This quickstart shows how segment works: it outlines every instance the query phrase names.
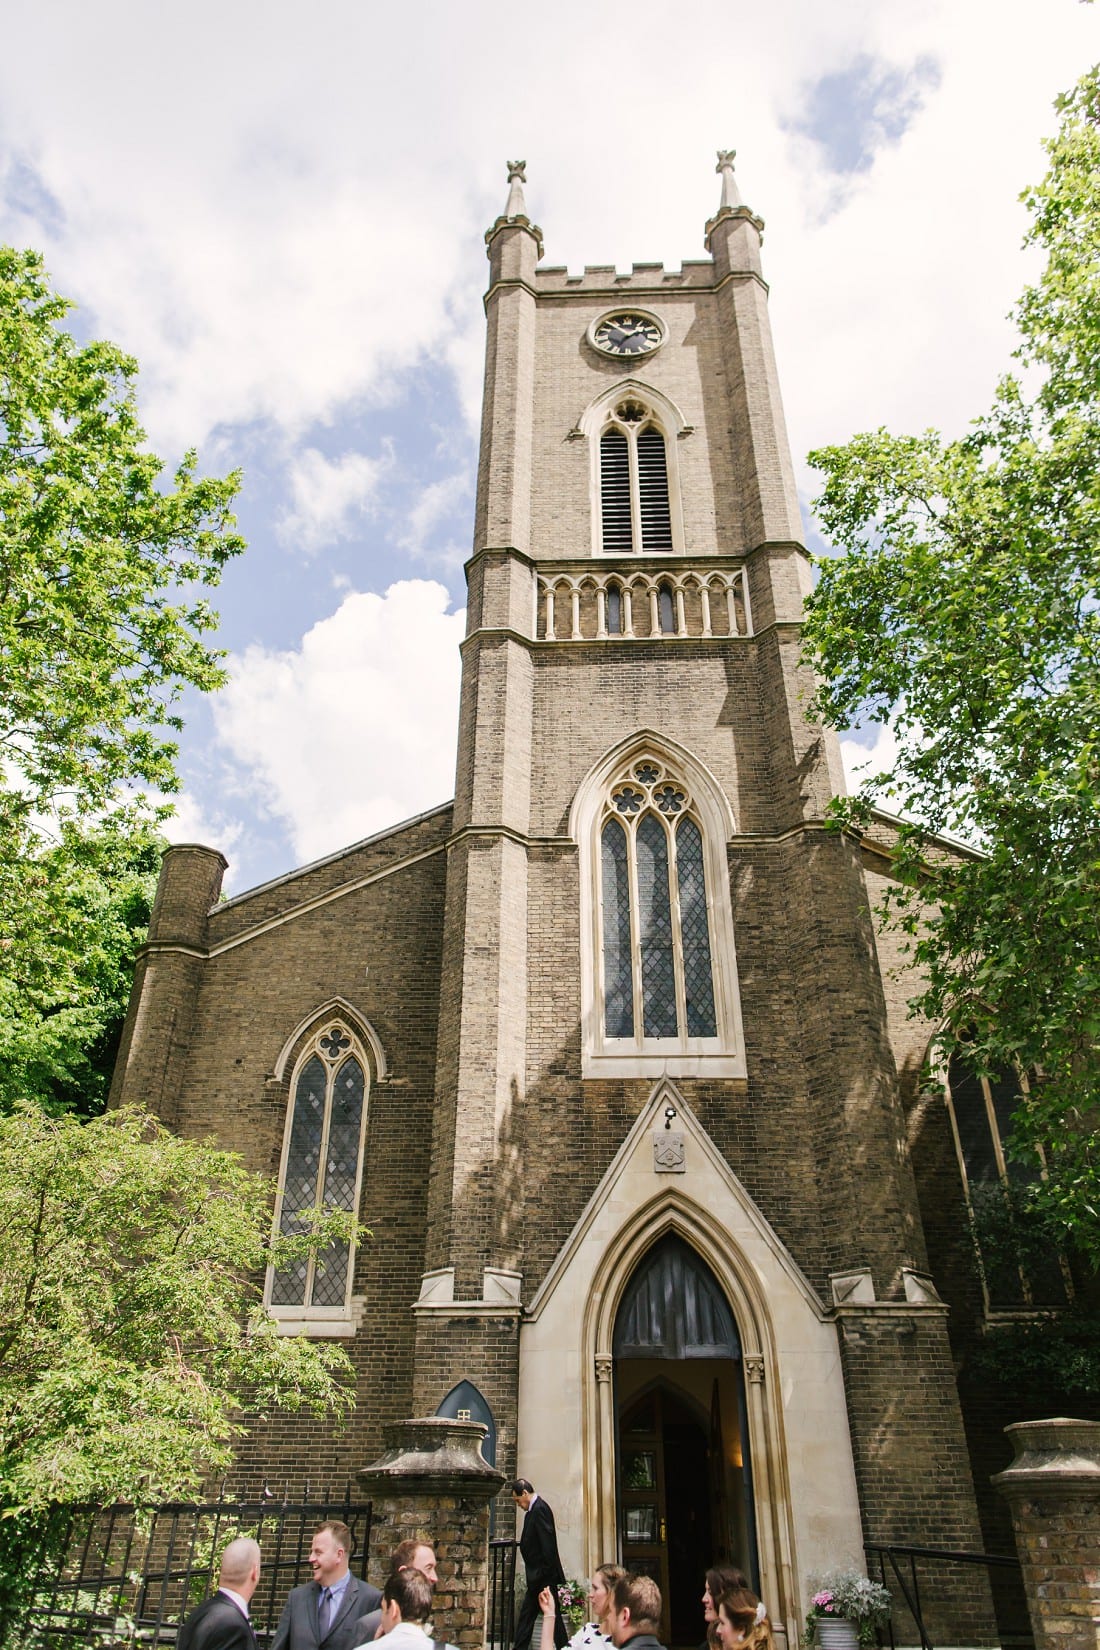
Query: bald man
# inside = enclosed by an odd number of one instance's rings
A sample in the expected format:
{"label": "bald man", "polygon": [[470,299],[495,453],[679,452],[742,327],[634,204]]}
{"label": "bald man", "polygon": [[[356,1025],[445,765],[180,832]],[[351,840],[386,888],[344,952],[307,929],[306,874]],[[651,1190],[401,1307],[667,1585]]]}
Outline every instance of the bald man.
{"label": "bald man", "polygon": [[222,1555],[217,1592],[192,1611],[180,1629],[177,1642],[178,1650],[256,1650],[257,1642],[249,1619],[249,1605],[259,1581],[261,1553],[257,1541],[242,1537],[230,1542]]}

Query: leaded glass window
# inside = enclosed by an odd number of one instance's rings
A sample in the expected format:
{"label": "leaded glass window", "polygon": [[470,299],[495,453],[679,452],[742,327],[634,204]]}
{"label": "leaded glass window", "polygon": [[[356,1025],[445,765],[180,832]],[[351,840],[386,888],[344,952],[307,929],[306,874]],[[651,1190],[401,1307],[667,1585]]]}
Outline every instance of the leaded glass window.
{"label": "leaded glass window", "polygon": [[600,829],[603,1038],[640,1048],[704,1043],[718,1035],[702,831],[687,787],[658,760],[642,756],[610,788]]}
{"label": "leaded glass window", "polygon": [[[367,1065],[358,1041],[343,1022],[327,1023],[299,1058],[293,1080],[280,1186],[277,1229],[288,1236],[306,1230],[308,1213],[323,1207],[354,1212],[358,1208],[367,1094]],[[353,1252],[347,1243],[337,1243],[285,1269],[269,1272],[268,1298],[272,1311],[294,1309],[316,1317],[330,1317],[345,1312],[350,1294]]]}
{"label": "leaded glass window", "polygon": [[[994,1232],[1008,1218],[1013,1192],[1042,1177],[1042,1162],[1016,1159],[1005,1150],[1012,1128],[1012,1115],[1022,1103],[1027,1090],[1026,1079],[1010,1067],[982,1076],[970,1067],[963,1050],[956,1050],[949,1063],[947,1095],[966,1194],[977,1220],[976,1234],[988,1225]],[[1055,1253],[1022,1253],[1013,1257],[1011,1242],[1005,1244],[1003,1237],[991,1247],[979,1238],[985,1293],[992,1309],[1063,1306],[1067,1301],[1066,1274],[1062,1258]]]}

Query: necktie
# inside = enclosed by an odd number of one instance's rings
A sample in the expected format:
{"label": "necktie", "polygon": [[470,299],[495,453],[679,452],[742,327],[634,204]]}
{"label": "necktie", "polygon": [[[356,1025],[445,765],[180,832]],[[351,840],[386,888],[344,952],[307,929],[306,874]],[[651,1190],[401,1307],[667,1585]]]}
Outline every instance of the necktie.
{"label": "necktie", "polygon": [[332,1593],[330,1588],[324,1587],[321,1594],[319,1609],[319,1637],[323,1640],[327,1633],[331,1624],[332,1606]]}

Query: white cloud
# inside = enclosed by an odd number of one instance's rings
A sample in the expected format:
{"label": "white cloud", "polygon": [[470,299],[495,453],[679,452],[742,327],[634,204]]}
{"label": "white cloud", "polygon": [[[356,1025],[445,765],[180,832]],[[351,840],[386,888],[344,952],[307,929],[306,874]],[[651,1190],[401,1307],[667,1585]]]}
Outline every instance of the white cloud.
{"label": "white cloud", "polygon": [[449,612],[446,589],[434,581],[408,580],[393,584],[383,596],[359,592],[346,596],[335,612],[309,629],[297,649],[277,651],[255,646],[230,661],[230,682],[213,703],[221,744],[250,775],[268,807],[285,820],[298,856],[309,861],[449,799],[453,794],[459,671],[458,647],[464,632],[465,613]]}
{"label": "white cloud", "polygon": [[472,551],[468,539],[462,543],[449,535],[443,545],[431,542],[438,528],[456,515],[459,509],[472,495],[471,476],[464,470],[430,484],[420,492],[406,517],[406,527],[398,542],[414,557],[459,566]]}
{"label": "white cloud", "polygon": [[179,793],[154,799],[172,803],[175,812],[158,827],[170,843],[198,843],[207,846],[215,846],[230,860],[241,842],[245,829],[242,821],[218,808],[211,808],[191,792],[185,789]]}
{"label": "white cloud", "polygon": [[[768,219],[767,272],[774,285],[785,387],[797,448],[866,422],[964,419],[1003,361],[1008,336],[1001,319],[1019,283],[1020,186],[1043,167],[1037,137],[1052,127],[1051,98],[1091,60],[1090,8],[1056,2],[1037,15],[1025,0],[917,0],[906,8],[859,0],[838,8],[791,0],[752,10],[701,0],[674,29],[658,0],[636,0],[631,33],[663,42],[619,78],[607,69],[623,50],[621,7],[597,0],[586,9],[585,39],[497,0],[459,8],[423,4],[388,10],[332,0],[318,29],[288,0],[231,9],[197,0],[183,29],[174,12],[123,0],[83,9],[44,0],[8,17],[0,77],[1,139],[34,170],[12,224],[47,248],[59,282],[94,311],[95,324],[135,350],[144,367],[144,408],[158,440],[201,440],[211,428],[263,418],[292,433],[354,401],[391,399],[427,356],[453,366],[468,414],[475,415],[480,386],[481,229],[504,207],[504,156],[528,156],[528,207],[545,228],[548,260],[571,263],[699,256],[703,222],[718,200],[712,155],[719,143],[739,144],[739,175],[751,202]],[[822,203],[839,187],[818,147],[789,130],[813,83],[866,57],[904,74],[927,60],[941,75],[899,140],[884,140],[838,211],[822,220]],[[643,109],[661,109],[661,135],[640,151],[622,145]],[[53,17],[52,52],[43,59],[37,42]]]}
{"label": "white cloud", "polygon": [[[879,773],[891,770],[897,760],[898,746],[892,727],[888,724],[875,724],[840,738],[840,747],[845,776],[849,791],[853,793],[867,780]],[[887,797],[880,797],[881,806],[889,810],[891,806]]]}
{"label": "white cloud", "polygon": [[338,540],[354,536],[368,510],[381,476],[392,466],[392,449],[381,459],[373,459],[350,451],[332,460],[312,446],[301,451],[292,461],[289,478],[292,506],[283,511],[276,525],[276,534],[281,542],[309,554]]}
{"label": "white cloud", "polygon": [[[470,549],[458,529],[460,455],[478,421],[483,363],[484,230],[505,205],[504,158],[526,156],[528,210],[544,229],[547,262],[570,266],[704,257],[703,225],[718,203],[715,149],[736,144],[738,182],[767,225],[764,255],[780,376],[800,488],[818,490],[802,455],[865,428],[960,430],[985,403],[1013,348],[1008,312],[1026,276],[1020,188],[1043,174],[1053,101],[1095,58],[1095,9],[1069,0],[1035,0],[775,1],[763,8],[700,0],[672,22],[660,0],[633,0],[629,37],[662,43],[620,73],[625,15],[615,0],[589,0],[583,36],[509,0],[382,7],[329,0],[317,18],[291,0],[233,6],[195,0],[186,13],[133,0],[9,8],[0,63],[0,236],[42,248],[57,286],[84,307],[76,323],[119,341],[141,361],[140,405],[154,445],[170,453],[195,442],[211,467],[246,461],[241,518],[256,548],[218,593],[232,646],[258,639],[239,667],[320,684],[322,667],[307,648],[281,653],[344,579],[360,590],[367,576],[353,534],[373,507],[370,575],[384,589],[416,556],[446,578]],[[837,174],[823,145],[796,129],[817,87],[865,62],[899,94],[866,123],[858,170]],[[299,721],[252,744],[237,712],[223,713],[277,806],[296,819],[310,757],[289,751],[291,731],[315,738],[301,684],[286,691]],[[399,703],[405,662],[379,648],[372,699]],[[270,549],[277,528],[301,547],[339,540],[323,571]],[[266,480],[293,465],[289,519],[274,524]],[[389,435],[398,461],[378,498],[379,440]],[[355,749],[363,745],[351,721],[328,706]],[[355,805],[346,834],[372,828]],[[370,427],[366,457],[347,425]],[[416,748],[414,693],[405,745]],[[920,67],[921,97],[904,91]]]}

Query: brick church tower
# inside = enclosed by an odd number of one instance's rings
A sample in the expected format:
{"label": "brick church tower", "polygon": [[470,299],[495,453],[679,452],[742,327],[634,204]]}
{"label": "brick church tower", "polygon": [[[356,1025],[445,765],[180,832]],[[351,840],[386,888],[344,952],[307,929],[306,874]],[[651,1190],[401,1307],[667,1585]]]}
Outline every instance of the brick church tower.
{"label": "brick church tower", "polygon": [[[221,856],[198,846],[168,850],[149,942],[140,960],[113,1098],[151,1102],[175,1128],[219,1137],[279,1180],[281,1223],[322,1198],[357,1208],[373,1239],[301,1272],[268,1278],[270,1307],[288,1332],[343,1336],[358,1373],[358,1412],[343,1439],[289,1417],[256,1426],[243,1467],[314,1480],[373,1458],[384,1421],[439,1412],[487,1420],[498,1466],[531,1478],[555,1508],[566,1569],[580,1575],[611,1558],[658,1575],[667,1600],[666,1644],[698,1643],[703,1567],[724,1559],[754,1571],[780,1634],[793,1648],[813,1577],[888,1541],[975,1550],[983,1544],[943,1305],[930,1273],[905,1115],[931,1028],[907,1023],[890,944],[871,913],[889,846],[825,829],[827,801],[843,784],[836,740],[809,715],[812,685],[799,661],[799,620],[809,577],[760,270],[761,221],[739,200],[730,153],[720,154],[721,205],[706,227],[707,257],[676,269],[540,266],[542,234],[525,213],[522,164],[511,165],[508,205],[489,233],[485,391],[454,803],[219,905]],[[969,1581],[950,1607],[951,1634],[989,1643],[992,1619],[984,1582]]]}

